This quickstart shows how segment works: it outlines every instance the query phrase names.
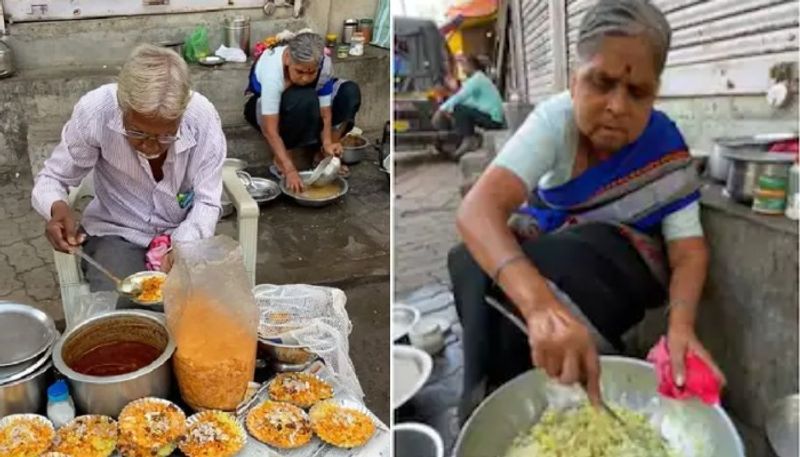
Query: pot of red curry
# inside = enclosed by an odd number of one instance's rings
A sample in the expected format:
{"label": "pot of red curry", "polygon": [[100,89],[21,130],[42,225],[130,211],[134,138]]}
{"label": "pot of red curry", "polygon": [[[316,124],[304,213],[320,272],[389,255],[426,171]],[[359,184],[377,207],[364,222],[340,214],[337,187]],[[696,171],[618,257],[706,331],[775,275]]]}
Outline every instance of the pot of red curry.
{"label": "pot of red curry", "polygon": [[54,346],[52,358],[55,368],[69,380],[73,398],[80,413],[100,414],[116,417],[128,402],[144,397],[156,397],[165,398],[169,396],[172,377],[170,360],[175,350],[175,344],[166,328],[164,315],[152,312],[135,310],[124,310],[104,314],[90,318],[67,332]]}

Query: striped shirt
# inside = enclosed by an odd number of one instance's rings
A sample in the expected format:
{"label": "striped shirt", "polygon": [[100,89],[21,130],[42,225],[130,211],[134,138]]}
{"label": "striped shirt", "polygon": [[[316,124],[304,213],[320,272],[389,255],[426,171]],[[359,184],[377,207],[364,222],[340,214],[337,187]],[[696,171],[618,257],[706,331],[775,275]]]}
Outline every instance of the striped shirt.
{"label": "striped shirt", "polygon": [[[50,219],[52,205],[58,201],[68,201],[68,186],[76,187],[92,170],[95,196],[84,211],[81,225],[90,236],[118,236],[145,248],[156,235],[167,233],[177,242],[213,237],[221,209],[222,167],[226,154],[226,142],[217,110],[205,97],[194,92],[179,127],[178,140],[169,148],[163,167],[163,179],[158,182],[154,179],[149,163],[137,154],[124,135],[122,112],[117,103],[117,84],[107,84],[86,94],[77,102],[70,119],[63,128],[61,141],[36,177],[32,195],[33,208],[46,219]],[[194,195],[193,203],[184,208],[179,204],[178,196],[192,191]]]}

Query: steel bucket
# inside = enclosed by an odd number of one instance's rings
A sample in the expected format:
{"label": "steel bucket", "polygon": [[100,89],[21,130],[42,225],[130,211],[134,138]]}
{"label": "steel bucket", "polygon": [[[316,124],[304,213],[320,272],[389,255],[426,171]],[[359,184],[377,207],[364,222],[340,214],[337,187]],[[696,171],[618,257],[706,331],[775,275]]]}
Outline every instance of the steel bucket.
{"label": "steel bucket", "polygon": [[250,19],[242,16],[225,19],[223,42],[226,47],[233,48],[240,48],[248,57],[250,54]]}

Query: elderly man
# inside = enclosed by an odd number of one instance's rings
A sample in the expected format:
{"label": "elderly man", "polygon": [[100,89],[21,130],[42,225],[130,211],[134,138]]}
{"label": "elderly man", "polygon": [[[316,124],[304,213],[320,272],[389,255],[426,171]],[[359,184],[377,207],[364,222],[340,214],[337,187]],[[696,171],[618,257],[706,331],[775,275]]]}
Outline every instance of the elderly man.
{"label": "elderly man", "polygon": [[[221,171],[226,152],[226,143],[217,111],[205,97],[191,90],[187,65],[180,56],[169,50],[149,45],[141,45],[135,49],[120,73],[118,83],[105,85],[88,93],[76,104],[71,117],[63,129],[61,141],[36,177],[32,197],[33,207],[47,220],[46,237],[57,251],[68,252],[82,244],[84,251],[121,277],[146,269],[146,253],[153,240],[168,235],[173,243],[213,237],[220,210],[222,184]],[[89,172],[93,172],[95,196],[84,212],[80,226],[67,202],[68,187],[78,185]],[[84,264],[83,269],[92,291],[114,290],[115,285],[95,269]],[[171,256],[166,255],[160,268],[167,272],[171,266]]]}

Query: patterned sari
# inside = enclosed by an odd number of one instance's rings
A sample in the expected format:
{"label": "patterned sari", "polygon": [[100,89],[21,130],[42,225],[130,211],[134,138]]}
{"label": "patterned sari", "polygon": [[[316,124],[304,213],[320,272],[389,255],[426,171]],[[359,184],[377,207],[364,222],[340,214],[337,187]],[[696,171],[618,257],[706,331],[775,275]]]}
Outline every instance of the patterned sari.
{"label": "patterned sari", "polygon": [[[561,186],[534,191],[527,205],[520,209],[512,226],[520,237],[520,248],[542,274],[557,297],[588,328],[600,353],[625,353],[624,335],[643,318],[647,309],[663,305],[668,295],[668,269],[660,234],[661,222],[669,215],[698,200],[700,183],[683,139],[674,124],[662,113],[654,111],[644,132],[638,140]],[[456,307],[463,329],[464,365],[464,390],[459,415],[463,421],[488,392],[531,367],[530,352],[524,320],[518,309],[483,270],[463,243],[451,250],[448,260]]]}

